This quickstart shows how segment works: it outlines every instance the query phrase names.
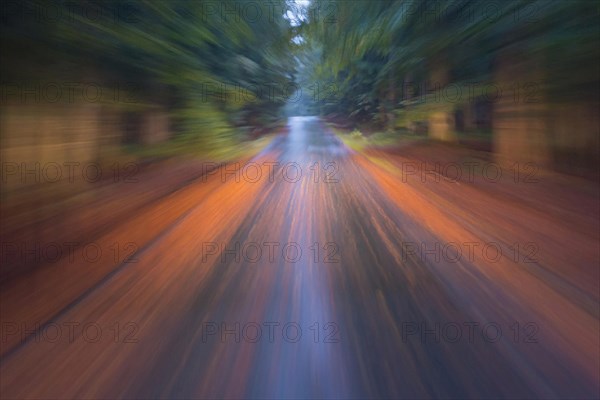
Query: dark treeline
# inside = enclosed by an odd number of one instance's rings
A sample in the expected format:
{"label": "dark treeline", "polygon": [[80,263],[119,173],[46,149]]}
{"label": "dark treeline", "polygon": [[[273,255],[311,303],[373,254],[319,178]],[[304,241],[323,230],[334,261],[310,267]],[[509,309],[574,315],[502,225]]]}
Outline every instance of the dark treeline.
{"label": "dark treeline", "polygon": [[[217,1],[81,1],[30,0],[3,3],[1,28],[3,103],[15,100],[10,83],[40,80],[122,82],[138,101],[119,104],[120,108],[136,110],[155,105],[168,111],[171,136],[186,149],[226,146],[281,124],[284,113],[325,115],[348,124],[370,125],[373,130],[425,132],[445,140],[462,131],[492,132],[512,115],[525,122],[511,130],[517,134],[533,136],[527,127],[535,114],[549,127],[530,144],[538,152],[548,143],[561,150],[539,158],[577,157],[581,149],[596,148],[590,133],[597,124],[594,109],[598,104],[600,36],[597,1],[502,0],[409,0]],[[573,147],[569,143],[571,121],[579,121]]]}
{"label": "dark treeline", "polygon": [[[282,108],[286,101],[283,95],[268,95],[268,87],[283,88],[293,79],[294,66],[291,54],[294,31],[289,19],[284,18],[285,2],[254,2],[252,10],[243,9],[237,1],[204,2],[200,1],[122,1],[118,0],[73,2],[48,0],[27,0],[19,2],[7,2],[2,7],[2,60],[3,99],[5,103],[15,99],[14,82],[27,88],[36,82],[80,82],[121,83],[122,90],[133,92],[127,95],[132,101],[123,101],[122,107],[139,108],[152,103],[168,108],[177,138],[186,143],[193,142],[201,146],[217,146],[224,141],[234,142],[240,139],[239,133],[275,125],[280,121]],[[251,12],[258,13],[260,18],[252,17]]]}
{"label": "dark treeline", "polygon": [[450,103],[455,107],[476,97],[495,99],[497,89],[490,84],[498,84],[498,73],[520,65],[522,73],[513,74],[509,84],[528,86],[520,89],[534,99],[554,102],[597,101],[600,35],[597,2],[588,0],[560,1],[537,0],[501,1],[470,0],[368,1],[350,1],[344,2],[323,0],[313,4],[306,14],[309,22],[304,25],[305,36],[303,60],[312,75],[303,77],[307,81],[317,81],[329,89],[323,91],[314,111],[324,114],[338,114],[360,120],[373,121],[385,126],[399,122],[393,120],[402,117],[402,111],[416,102],[421,103],[449,84],[455,84],[436,106],[442,109]]}

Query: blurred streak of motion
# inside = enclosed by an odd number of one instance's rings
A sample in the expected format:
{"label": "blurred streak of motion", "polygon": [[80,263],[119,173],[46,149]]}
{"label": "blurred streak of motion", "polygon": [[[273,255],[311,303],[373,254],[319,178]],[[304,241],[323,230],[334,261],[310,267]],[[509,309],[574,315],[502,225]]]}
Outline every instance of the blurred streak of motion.
{"label": "blurred streak of motion", "polygon": [[0,114],[0,398],[600,398],[599,255],[600,30],[598,1],[435,1],[80,1],[25,0],[1,2]]}

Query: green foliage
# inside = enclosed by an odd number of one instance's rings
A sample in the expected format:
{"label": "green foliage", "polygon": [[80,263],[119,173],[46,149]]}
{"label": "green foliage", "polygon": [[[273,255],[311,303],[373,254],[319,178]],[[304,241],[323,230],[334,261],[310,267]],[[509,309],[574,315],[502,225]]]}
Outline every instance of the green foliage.
{"label": "green foliage", "polygon": [[[239,14],[240,3],[236,1],[205,2],[199,1],[165,0],[125,2],[114,0],[73,3],[48,0],[24,0],[18,10],[56,11],[62,17],[57,19],[41,18],[34,12],[16,12],[2,19],[2,54],[12,62],[3,62],[3,76],[18,77],[21,59],[28,58],[22,63],[35,66],[33,71],[23,72],[23,79],[39,78],[43,70],[35,57],[43,58],[45,66],[56,65],[49,78],[62,74],[73,80],[83,71],[95,71],[100,76],[123,82],[135,81],[145,88],[161,87],[160,91],[147,90],[143,101],[161,104],[171,108],[180,138],[208,146],[231,140],[236,127],[253,127],[268,124],[281,117],[285,96],[268,95],[256,89],[291,82],[294,64],[291,54],[293,29],[289,20],[269,9],[269,3],[257,2],[263,17],[254,21]],[[229,10],[237,10],[238,16],[214,11],[215,4]],[[90,18],[89,10],[96,11]],[[73,65],[68,71],[66,64]]]}
{"label": "green foliage", "polygon": [[336,23],[315,18],[307,23],[303,30],[318,59],[313,64],[312,80],[333,83],[338,88],[336,102],[318,98],[318,108],[322,114],[340,114],[352,117],[357,121],[379,121],[382,125],[393,123],[394,115],[391,110],[406,107],[405,101],[415,96],[422,96],[428,93],[408,92],[406,83],[420,83],[439,80],[442,85],[453,82],[488,82],[492,80],[498,62],[506,59],[516,63],[530,63],[543,66],[538,80],[547,97],[557,100],[597,98],[600,38],[597,1],[582,0],[564,1],[532,0],[511,0],[490,3],[473,0],[450,0],[441,2],[436,0],[400,1],[383,0],[342,2],[322,0],[317,2],[324,9],[333,8],[336,12]]}

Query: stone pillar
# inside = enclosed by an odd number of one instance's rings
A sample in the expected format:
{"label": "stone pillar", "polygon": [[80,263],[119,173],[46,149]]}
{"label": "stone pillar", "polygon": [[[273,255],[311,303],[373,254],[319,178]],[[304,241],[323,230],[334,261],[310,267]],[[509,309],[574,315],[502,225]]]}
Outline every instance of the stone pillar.
{"label": "stone pillar", "polygon": [[546,167],[551,164],[550,139],[548,121],[548,108],[541,92],[542,78],[541,67],[516,57],[503,56],[497,64],[495,75],[495,86],[497,90],[492,119],[494,153],[496,161],[502,164],[511,164],[515,162],[528,163],[534,163],[540,167]]}
{"label": "stone pillar", "polygon": [[444,88],[449,84],[451,79],[448,67],[446,62],[446,58],[442,55],[437,58],[430,68],[430,82],[429,86],[432,90],[439,91],[436,95],[435,103],[434,107],[437,111],[430,112],[428,120],[428,134],[432,139],[452,142],[457,141],[457,136],[455,130],[455,123],[454,106],[448,99],[444,97]]}
{"label": "stone pillar", "polygon": [[142,142],[145,144],[154,144],[166,141],[170,137],[169,126],[169,121],[168,114],[164,111],[150,111],[143,115],[142,120]]}
{"label": "stone pillar", "polygon": [[430,114],[428,122],[429,122],[429,137],[436,140],[447,141],[456,141],[457,137],[454,129],[455,125],[454,115],[452,112],[442,111],[434,112]]}

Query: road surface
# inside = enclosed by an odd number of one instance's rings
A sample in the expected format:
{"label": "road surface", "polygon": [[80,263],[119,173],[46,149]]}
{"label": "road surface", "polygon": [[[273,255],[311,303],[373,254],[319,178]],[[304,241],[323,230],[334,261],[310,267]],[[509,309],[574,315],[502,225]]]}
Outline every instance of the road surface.
{"label": "road surface", "polygon": [[[145,212],[131,226],[111,236],[121,251],[130,255],[127,245],[168,218],[173,221],[150,240],[135,246],[135,254],[51,314],[51,318],[37,326],[33,310],[25,327],[21,325],[23,313],[3,318],[3,339],[25,337],[6,351],[0,366],[2,398],[529,398],[594,397],[598,395],[598,323],[597,298],[565,296],[573,285],[559,278],[547,282],[505,253],[501,258],[483,254],[481,249],[493,241],[465,222],[461,225],[445,216],[443,207],[436,208],[417,198],[416,189],[348,149],[316,117],[291,118],[290,130],[248,163],[224,167],[193,183],[185,198],[172,197],[168,207]],[[42,305],[51,303],[71,286],[54,284],[38,302]],[[5,297],[3,314],[32,303],[32,298],[20,301]],[[77,269],[59,282],[74,282],[73,273],[88,275],[82,268],[101,268],[94,265],[77,265],[77,259],[66,268]],[[176,219],[172,215],[184,200],[191,204]],[[462,257],[446,245],[456,237]],[[33,288],[43,283],[28,281]]]}

